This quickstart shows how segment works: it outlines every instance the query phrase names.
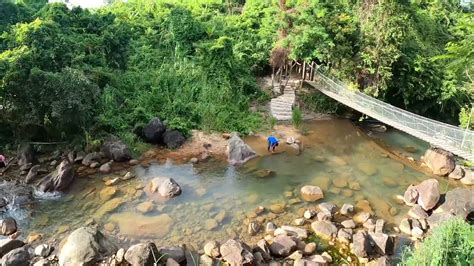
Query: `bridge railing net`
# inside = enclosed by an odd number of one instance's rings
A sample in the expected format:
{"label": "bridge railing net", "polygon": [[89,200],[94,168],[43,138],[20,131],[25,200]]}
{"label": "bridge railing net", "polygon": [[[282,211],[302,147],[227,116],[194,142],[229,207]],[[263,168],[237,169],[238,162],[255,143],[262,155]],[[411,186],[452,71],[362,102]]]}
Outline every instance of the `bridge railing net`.
{"label": "bridge railing net", "polygon": [[426,136],[425,141],[440,147],[446,146],[453,147],[469,154],[472,159],[474,156],[474,131],[464,129],[436,121],[401,109],[371,97],[361,92],[348,89],[344,83],[336,79],[329,77],[318,71],[316,82],[321,86],[348,101],[353,105],[357,106],[363,110],[367,110],[383,117],[400,125],[408,130],[413,131],[406,133],[417,135],[422,135]]}

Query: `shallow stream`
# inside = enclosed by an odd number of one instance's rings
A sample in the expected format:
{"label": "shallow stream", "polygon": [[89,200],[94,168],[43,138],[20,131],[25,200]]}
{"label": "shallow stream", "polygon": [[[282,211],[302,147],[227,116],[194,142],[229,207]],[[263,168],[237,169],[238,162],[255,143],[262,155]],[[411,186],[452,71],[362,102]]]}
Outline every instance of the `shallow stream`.
{"label": "shallow stream", "polygon": [[[91,222],[91,218],[121,242],[132,243],[145,239],[153,240],[160,245],[186,244],[198,249],[209,239],[222,240],[237,236],[249,242],[261,239],[264,229],[259,235],[251,237],[247,232],[247,225],[250,220],[257,220],[264,226],[266,222],[271,221],[278,225],[291,224],[294,219],[300,217],[305,209],[316,207],[317,203],[304,203],[299,198],[299,189],[304,185],[317,185],[323,189],[325,196],[320,202],[329,201],[341,206],[344,202],[354,204],[358,210],[369,211],[388,222],[388,230],[407,213],[408,208],[398,202],[395,195],[402,195],[409,184],[419,182],[429,177],[393,159],[377,143],[381,141],[386,147],[418,159],[426,148],[426,144],[395,130],[368,136],[347,120],[332,119],[304,124],[307,134],[301,138],[305,150],[299,155],[284,144],[279,147],[280,154],[267,154],[266,143],[255,137],[250,137],[245,140],[262,155],[241,167],[232,167],[223,162],[211,161],[195,165],[189,164],[177,165],[170,161],[164,164],[154,164],[146,168],[138,165],[134,170],[138,177],[109,187],[104,185],[103,176],[93,176],[76,180],[70,192],[65,195],[42,199],[31,214],[32,218],[21,221],[27,232],[36,232],[53,239],[63,239],[63,235],[80,226]],[[151,202],[142,189],[152,178],[159,176],[173,177],[181,186],[184,192],[180,196],[164,203]],[[263,214],[257,216],[254,211],[259,205],[267,208]],[[262,177],[262,170],[274,170],[273,176]],[[442,191],[447,189],[447,180],[440,179]]]}

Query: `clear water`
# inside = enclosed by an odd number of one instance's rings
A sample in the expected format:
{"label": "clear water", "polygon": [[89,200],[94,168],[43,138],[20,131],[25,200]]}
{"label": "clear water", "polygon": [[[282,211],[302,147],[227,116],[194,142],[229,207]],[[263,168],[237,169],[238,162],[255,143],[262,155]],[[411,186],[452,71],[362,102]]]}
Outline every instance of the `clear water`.
{"label": "clear water", "polygon": [[[304,124],[308,134],[300,138],[305,149],[299,156],[287,144],[280,145],[278,154],[267,154],[264,138],[252,137],[245,139],[261,156],[238,168],[216,161],[196,165],[186,164],[177,165],[172,162],[152,165],[147,168],[138,165],[134,170],[139,177],[116,184],[116,194],[108,200],[99,192],[105,188],[102,175],[77,180],[68,195],[41,200],[30,214],[32,218],[22,221],[29,232],[38,232],[51,239],[62,239],[69,231],[90,222],[91,217],[118,241],[133,243],[145,239],[153,240],[162,245],[186,244],[197,249],[210,239],[223,240],[237,236],[249,242],[261,239],[264,229],[259,235],[251,237],[247,232],[247,225],[250,220],[256,220],[263,224],[271,220],[278,225],[291,224],[294,219],[300,217],[305,209],[316,207],[317,203],[304,203],[299,200],[299,190],[304,184],[318,185],[324,190],[325,198],[319,202],[329,201],[341,206],[344,202],[356,205],[358,210],[370,211],[378,217],[385,219],[391,225],[397,224],[409,209],[396,200],[396,195],[401,195],[409,184],[419,182],[429,177],[387,156],[386,152],[374,140],[363,133],[346,120],[326,120]],[[172,177],[182,186],[183,194],[164,203],[153,203],[153,210],[143,215],[137,211],[137,205],[150,200],[140,189],[156,176]],[[411,156],[417,158],[428,147],[414,138],[393,130],[373,136],[392,149],[403,151],[409,146],[413,147]],[[269,177],[259,177],[258,170],[267,169],[274,171],[276,175]],[[284,205],[284,212],[276,215],[269,210],[275,204]],[[264,206],[267,211],[256,217],[253,211],[259,206]],[[453,184],[447,184],[447,180],[440,179],[442,189]]]}

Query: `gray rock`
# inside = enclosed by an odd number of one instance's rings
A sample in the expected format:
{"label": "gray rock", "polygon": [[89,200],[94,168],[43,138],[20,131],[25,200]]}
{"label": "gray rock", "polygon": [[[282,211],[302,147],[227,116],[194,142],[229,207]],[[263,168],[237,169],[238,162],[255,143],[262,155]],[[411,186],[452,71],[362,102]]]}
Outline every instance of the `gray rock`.
{"label": "gray rock", "polygon": [[75,172],[71,163],[67,160],[63,160],[60,165],[56,169],[56,170],[43,178],[39,182],[37,186],[39,190],[43,192],[64,191],[71,185],[75,178]]}
{"label": "gray rock", "polygon": [[147,142],[153,143],[156,144],[161,144],[163,141],[163,135],[166,131],[166,127],[164,123],[157,117],[156,117],[152,119],[151,119],[147,125],[143,128],[143,136]]}
{"label": "gray rock", "polygon": [[281,228],[287,232],[287,235],[294,236],[300,239],[305,239],[308,237],[308,233],[306,229],[293,226],[283,225]]}
{"label": "gray rock", "polygon": [[310,219],[314,217],[317,213],[316,211],[309,209],[311,210],[306,210],[304,213],[304,218],[306,219]]}
{"label": "gray rock", "polygon": [[170,258],[180,264],[186,262],[186,257],[184,249],[178,246],[175,246],[171,247],[163,247],[159,248],[158,252],[166,257],[164,258]]}
{"label": "gray rock", "polygon": [[42,245],[38,245],[34,250],[34,254],[37,256],[39,256],[45,258],[49,256],[52,251],[52,247],[51,247],[47,244],[40,244]]}
{"label": "gray rock", "polygon": [[303,252],[298,250],[297,250],[287,257],[288,259],[293,260],[301,260],[303,257]]}
{"label": "gray rock", "polygon": [[228,158],[228,162],[233,165],[237,165],[242,164],[253,158],[257,156],[255,151],[240,138],[236,133],[232,133],[231,137],[228,142],[226,153]]}
{"label": "gray rock", "polygon": [[317,246],[315,242],[311,242],[307,244],[306,244],[303,250],[303,251],[305,255],[312,255],[316,250]]}
{"label": "gray rock", "polygon": [[246,244],[239,240],[230,239],[222,245],[221,244],[220,251],[223,260],[232,265],[253,265],[254,259],[253,255],[250,251],[250,248]]}
{"label": "gray rock", "polygon": [[406,205],[410,206],[414,206],[418,200],[419,194],[415,186],[414,185],[410,185],[405,192],[403,198]]}
{"label": "gray rock", "polygon": [[435,179],[427,179],[429,180],[425,180],[415,187],[418,192],[419,196],[417,202],[423,209],[427,211],[430,210],[435,207],[438,202],[440,198],[439,186],[439,182]]}
{"label": "gray rock", "polygon": [[474,185],[474,171],[472,170],[465,169],[465,174],[463,178],[459,180],[461,181],[461,183],[465,185],[470,186]]}
{"label": "gray rock", "polygon": [[342,215],[346,215],[346,216],[353,213],[354,209],[354,206],[350,204],[343,204],[343,206],[341,208],[340,212]]}
{"label": "gray rock", "polygon": [[295,240],[292,237],[284,235],[279,235],[274,238],[274,239],[273,243],[271,243],[269,248],[272,255],[278,257],[286,257],[291,254],[291,253],[297,249],[297,244]]}
{"label": "gray rock", "polygon": [[370,240],[374,243],[375,251],[377,253],[380,255],[392,255],[394,251],[394,241],[393,237],[383,233],[369,233]]}
{"label": "gray rock", "polygon": [[371,261],[366,265],[369,266],[389,266],[393,265],[391,260],[390,257],[391,256],[381,256]]}
{"label": "gray rock", "polygon": [[363,223],[363,227],[367,229],[370,232],[375,232],[375,221],[371,218],[369,219],[365,222]]}
{"label": "gray rock", "polygon": [[16,232],[17,230],[17,224],[15,219],[11,217],[5,217],[4,219],[0,220],[0,229],[1,229],[0,233],[5,236],[8,236]]}
{"label": "gray rock", "polygon": [[35,165],[31,167],[25,179],[25,183],[28,184],[30,184],[37,179],[38,175],[38,171],[40,167],[40,165]]}
{"label": "gray rock", "polygon": [[341,221],[341,225],[345,228],[350,229],[354,229],[356,226],[355,222],[351,219],[347,220],[346,220],[342,222]]}
{"label": "gray rock", "polygon": [[255,253],[259,253],[262,258],[264,261],[268,261],[272,258],[270,254],[271,254],[269,246],[266,241],[265,239],[262,239],[258,241],[253,251]]}
{"label": "gray rock", "polygon": [[317,220],[320,221],[330,221],[332,217],[331,215],[325,212],[319,212],[317,215]]}
{"label": "gray rock", "polygon": [[458,217],[450,212],[440,212],[438,213],[434,213],[427,218],[427,222],[430,228],[432,229],[438,226],[442,223],[450,219],[452,219],[456,217]]}
{"label": "gray rock", "polygon": [[119,139],[115,137],[111,137],[103,144],[102,149],[102,150],[104,154],[108,159],[113,160],[117,162],[121,162],[128,161],[132,158],[130,149],[129,148],[126,144]]}
{"label": "gray rock", "polygon": [[352,252],[355,255],[360,258],[366,258],[372,251],[372,249],[369,238],[366,232],[362,231],[360,231],[353,235],[353,239]]}
{"label": "gray rock", "polygon": [[80,227],[71,233],[62,247],[59,254],[59,263],[61,266],[70,265],[93,264],[105,257],[116,253],[117,247],[101,233],[98,229],[90,227]]}
{"label": "gray rock", "polygon": [[399,228],[402,233],[409,235],[411,235],[411,221],[409,219],[405,218],[400,222]]}
{"label": "gray rock", "polygon": [[34,200],[31,186],[26,185],[13,182],[0,181],[0,193],[3,203],[4,207],[13,209],[17,210],[21,210],[23,206],[30,204]]}
{"label": "gray rock", "polygon": [[219,245],[220,244],[216,241],[210,241],[206,243],[204,247],[204,253],[211,258],[216,258],[220,256]]}
{"label": "gray rock", "polygon": [[15,239],[5,238],[7,239],[1,239],[0,242],[0,258],[2,257],[6,254],[13,250],[21,247],[25,245],[25,244],[23,241]]}
{"label": "gray rock", "polygon": [[256,235],[260,230],[260,226],[261,227],[259,223],[255,221],[253,221],[249,223],[248,228],[248,234],[252,236]]}
{"label": "gray rock", "polygon": [[112,167],[111,166],[111,162],[106,162],[108,163],[105,163],[99,167],[99,172],[103,174],[107,174],[111,172]]}
{"label": "gray rock", "polygon": [[455,162],[454,157],[451,153],[438,148],[432,148],[428,149],[423,157],[423,159],[426,164],[432,171],[436,175],[444,176],[447,175],[453,171],[455,167]]}
{"label": "gray rock", "polygon": [[375,233],[383,233],[384,225],[385,225],[385,221],[382,219],[377,219],[375,225]]}
{"label": "gray rock", "polygon": [[316,221],[311,224],[311,227],[315,233],[317,235],[322,238],[329,239],[330,239],[336,236],[337,232],[337,230],[336,226],[332,223],[328,221]]}
{"label": "gray rock", "polygon": [[302,199],[305,201],[310,202],[314,202],[320,199],[324,198],[324,196],[323,192],[320,187],[316,186],[306,185],[302,187],[300,191]]}
{"label": "gray rock", "polygon": [[408,215],[411,217],[415,219],[425,219],[429,216],[428,215],[424,209],[420,206],[419,205],[415,205],[409,210]]}
{"label": "gray rock", "polygon": [[79,151],[76,155],[73,162],[75,163],[79,163],[83,161],[86,155],[85,152],[81,151]]}
{"label": "gray rock", "polygon": [[459,165],[456,165],[454,169],[448,176],[449,178],[457,180],[462,179],[464,177],[465,173],[464,169]]}
{"label": "gray rock", "polygon": [[337,234],[337,240],[342,243],[349,244],[352,239],[352,229],[340,228]]}
{"label": "gray rock", "polygon": [[124,256],[125,260],[133,266],[150,265],[154,265],[155,259],[161,257],[157,249],[156,245],[152,242],[148,242],[146,243],[142,243],[133,245],[126,251]]}
{"label": "gray rock", "polygon": [[115,258],[117,262],[122,263],[124,260],[125,250],[122,248],[120,248],[116,253]]}
{"label": "gray rock", "polygon": [[15,249],[14,249],[3,256],[1,260],[1,265],[4,266],[25,266],[29,265],[30,256],[27,247],[23,247]]}
{"label": "gray rock", "polygon": [[146,188],[149,193],[153,194],[157,194],[161,197],[167,199],[175,197],[181,194],[182,192],[181,188],[177,182],[174,179],[170,178],[162,177],[159,177],[152,179]]}
{"label": "gray rock", "polygon": [[265,232],[267,233],[271,233],[275,232],[275,231],[277,228],[275,224],[271,222],[268,222],[266,225]]}
{"label": "gray rock", "polygon": [[163,135],[163,141],[166,146],[170,149],[176,149],[183,145],[185,143],[186,139],[184,135],[180,132],[176,130],[167,130]]}
{"label": "gray rock", "polygon": [[334,204],[327,202],[326,202],[319,204],[318,207],[321,211],[332,217],[336,212],[337,208],[338,207]]}
{"label": "gray rock", "polygon": [[44,258],[40,258],[39,260],[35,261],[31,261],[32,264],[33,262],[32,266],[52,266],[51,262],[48,259]]}
{"label": "gray rock", "polygon": [[82,164],[86,166],[91,166],[91,164],[98,161],[102,158],[102,154],[97,152],[93,152],[86,155],[85,156],[82,161]]}

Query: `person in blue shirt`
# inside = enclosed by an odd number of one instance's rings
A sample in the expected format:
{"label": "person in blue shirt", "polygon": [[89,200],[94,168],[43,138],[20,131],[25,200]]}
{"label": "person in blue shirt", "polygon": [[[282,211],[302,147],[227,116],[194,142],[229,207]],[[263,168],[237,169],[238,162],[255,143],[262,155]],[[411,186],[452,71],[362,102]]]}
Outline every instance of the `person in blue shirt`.
{"label": "person in blue shirt", "polygon": [[269,136],[267,139],[268,144],[268,148],[267,148],[270,153],[271,150],[272,154],[274,152],[276,147],[279,145],[279,141],[276,137],[272,136]]}

